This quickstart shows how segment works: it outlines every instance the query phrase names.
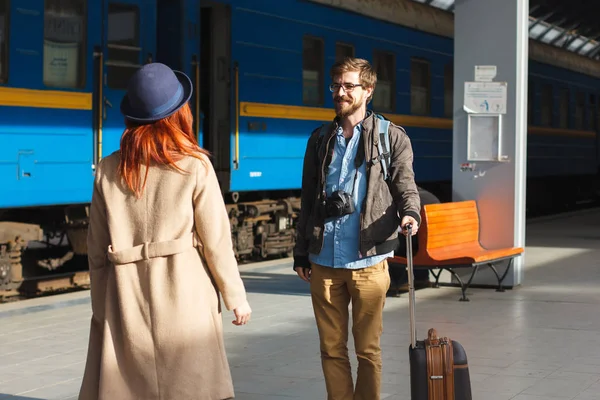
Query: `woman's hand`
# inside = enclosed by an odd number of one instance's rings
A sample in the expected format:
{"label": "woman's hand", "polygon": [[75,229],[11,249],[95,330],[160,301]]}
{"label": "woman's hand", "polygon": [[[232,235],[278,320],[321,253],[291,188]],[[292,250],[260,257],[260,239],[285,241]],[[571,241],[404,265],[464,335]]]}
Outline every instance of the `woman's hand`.
{"label": "woman's hand", "polygon": [[235,325],[244,325],[248,323],[249,322],[252,311],[247,301],[245,303],[238,307],[233,310],[233,311],[235,315],[236,319],[231,322]]}

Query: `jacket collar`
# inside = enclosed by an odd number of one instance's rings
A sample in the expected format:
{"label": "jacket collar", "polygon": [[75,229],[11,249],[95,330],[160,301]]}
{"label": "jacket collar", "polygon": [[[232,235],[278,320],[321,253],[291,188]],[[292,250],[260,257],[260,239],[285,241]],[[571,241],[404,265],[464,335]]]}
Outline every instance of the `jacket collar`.
{"label": "jacket collar", "polygon": [[374,118],[375,118],[374,114],[372,110],[367,110],[367,112],[361,124],[363,129],[362,131],[364,134],[364,139],[368,141],[365,142],[366,145],[371,139],[371,137],[374,126]]}

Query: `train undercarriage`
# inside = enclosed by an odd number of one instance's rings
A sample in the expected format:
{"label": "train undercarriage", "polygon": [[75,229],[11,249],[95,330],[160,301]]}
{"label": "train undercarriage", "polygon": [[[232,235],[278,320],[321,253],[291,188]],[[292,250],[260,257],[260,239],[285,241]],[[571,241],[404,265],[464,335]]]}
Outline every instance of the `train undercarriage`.
{"label": "train undercarriage", "polygon": [[[0,222],[0,292],[18,290],[24,281],[67,271],[87,270],[87,230],[89,218],[89,205],[73,205],[75,206],[47,208],[43,210],[19,210],[4,213],[0,218],[15,221],[28,221],[37,220],[36,216],[44,215],[42,224],[34,224],[26,222]],[[230,220],[234,253],[238,262],[258,261],[273,257],[291,257],[295,241],[294,223],[300,210],[300,197],[287,197],[274,200],[263,200],[226,204],[226,209]],[[23,260],[23,254],[28,254],[27,260]]]}
{"label": "train undercarriage", "polygon": [[234,252],[238,260],[265,259],[271,256],[279,255],[287,257],[291,256],[295,241],[294,222],[300,210],[300,197],[290,197],[279,200],[267,200],[227,205],[227,210],[230,220]]}
{"label": "train undercarriage", "polygon": [[[0,215],[0,290],[0,297],[2,292],[19,290],[27,280],[87,270],[87,229],[89,217],[89,204],[62,207],[4,210]],[[277,199],[269,199],[267,193],[258,194],[240,200],[235,194],[225,202],[231,226],[233,249],[237,260],[241,263],[264,260],[275,257],[292,257],[295,240],[295,225],[300,209],[299,192],[280,193]],[[550,214],[574,208],[580,199],[585,198],[597,203],[600,192],[593,193],[591,181],[589,177],[579,181],[586,194],[571,187],[560,191],[563,196],[554,196],[549,192],[552,187],[532,182],[528,183],[527,213],[532,216],[540,214],[541,204],[545,205],[542,214]],[[451,201],[451,183],[445,182],[419,188],[423,203]],[[570,184],[577,181],[571,177]]]}

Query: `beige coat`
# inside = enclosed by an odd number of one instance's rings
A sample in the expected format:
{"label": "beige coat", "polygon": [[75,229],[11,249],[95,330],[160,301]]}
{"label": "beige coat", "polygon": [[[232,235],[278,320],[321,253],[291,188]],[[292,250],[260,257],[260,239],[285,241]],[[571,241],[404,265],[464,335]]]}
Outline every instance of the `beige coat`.
{"label": "beige coat", "polygon": [[[228,310],[238,307],[247,299],[233,251],[229,223],[216,175],[209,160],[204,157],[205,164],[190,156],[177,163],[188,175],[166,167],[151,167],[142,197],[138,199],[120,183],[116,173],[120,154],[113,153],[99,164],[94,184],[88,236],[88,249],[91,284],[92,317],[87,360],[79,400],[120,400],[220,400],[234,397],[234,392],[223,340],[219,291]],[[194,232],[198,235],[199,245],[195,248]]]}

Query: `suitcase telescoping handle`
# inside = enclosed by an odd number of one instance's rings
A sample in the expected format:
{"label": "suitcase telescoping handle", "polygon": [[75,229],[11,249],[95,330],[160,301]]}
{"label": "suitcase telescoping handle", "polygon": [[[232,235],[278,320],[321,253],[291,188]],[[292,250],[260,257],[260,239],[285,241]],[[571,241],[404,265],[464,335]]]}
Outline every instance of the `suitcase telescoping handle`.
{"label": "suitcase telescoping handle", "polygon": [[407,270],[408,275],[409,297],[410,326],[411,341],[411,345],[413,349],[416,347],[416,334],[415,311],[415,294],[414,281],[413,262],[412,239],[412,224],[409,223],[404,226],[404,229],[406,229],[406,248]]}

